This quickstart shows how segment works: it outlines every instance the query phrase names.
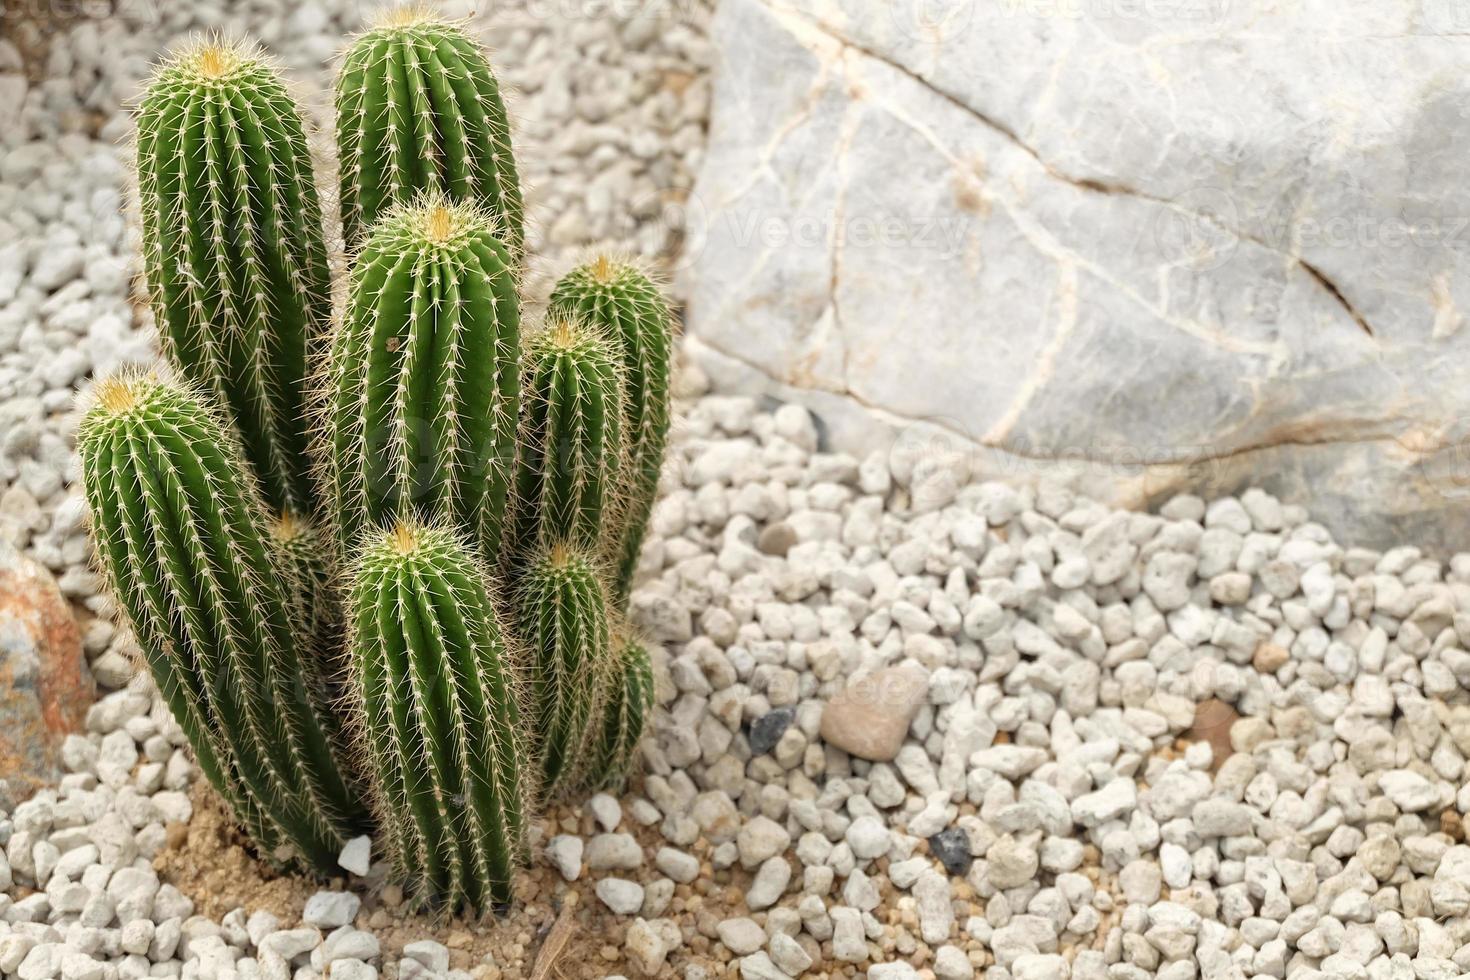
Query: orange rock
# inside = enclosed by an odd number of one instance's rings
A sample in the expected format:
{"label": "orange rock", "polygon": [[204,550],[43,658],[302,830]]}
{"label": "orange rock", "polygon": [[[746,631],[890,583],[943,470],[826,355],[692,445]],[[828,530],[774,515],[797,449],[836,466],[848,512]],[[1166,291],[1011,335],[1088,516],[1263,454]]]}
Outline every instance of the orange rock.
{"label": "orange rock", "polygon": [[96,692],[85,661],[80,632],[71,609],[49,572],[0,542],[0,719],[0,779],[6,779],[18,799],[28,796],[39,785],[56,777],[60,743],[63,735],[80,730]]}

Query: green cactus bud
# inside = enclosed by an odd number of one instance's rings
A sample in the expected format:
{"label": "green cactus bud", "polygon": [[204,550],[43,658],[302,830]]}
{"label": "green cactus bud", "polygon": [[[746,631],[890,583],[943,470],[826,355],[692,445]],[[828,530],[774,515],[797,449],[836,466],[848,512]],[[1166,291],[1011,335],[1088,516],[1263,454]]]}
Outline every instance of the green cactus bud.
{"label": "green cactus bud", "polygon": [[622,506],[619,496],[624,449],[621,420],[621,393],[616,351],[598,330],[578,321],[556,320],[528,341],[515,523],[518,546],[529,551],[564,542],[603,552]]}
{"label": "green cactus bud", "polygon": [[520,578],[517,622],[520,638],[529,647],[530,700],[534,739],[540,748],[542,794],[549,796],[575,776],[583,755],[603,674],[608,669],[610,650],[606,592],[593,556],[564,545],[557,545],[538,555]]}
{"label": "green cactus bud", "polygon": [[438,190],[454,200],[481,203],[494,213],[511,254],[519,259],[523,245],[523,209],[508,122],[499,87],[485,53],[461,25],[440,20],[425,7],[414,6],[390,10],[378,25],[356,38],[347,51],[336,86],[337,133],[340,174],[340,203],[345,240],[351,246],[357,244],[392,205],[407,203],[426,190]]}
{"label": "green cactus bud", "polygon": [[146,269],[165,351],[185,377],[214,395],[235,423],[247,458],[272,509],[313,513],[315,502],[307,456],[305,392],[308,346],[324,332],[330,318],[331,294],[319,203],[299,110],[274,69],[252,48],[239,43],[211,42],[194,45],[160,67],[138,108],[136,156]]}
{"label": "green cactus bud", "polygon": [[329,346],[324,423],[325,482],[344,555],[349,553],[361,534],[390,524],[393,518],[450,519],[471,531],[483,558],[496,562],[514,461],[519,405],[519,301],[511,260],[485,213],[470,205],[449,203],[432,195],[420,202],[395,209],[377,227],[355,262],[347,310]]}
{"label": "green cactus bud", "polygon": [[611,545],[609,558],[615,568],[614,593],[619,605],[625,605],[658,486],[670,422],[670,381],[673,334],[670,310],[658,286],[637,264],[601,256],[572,270],[557,283],[550,297],[549,312],[554,316],[578,319],[599,327],[616,346],[622,364],[624,433],[627,446],[627,505],[619,535]]}
{"label": "green cactus bud", "polygon": [[619,786],[634,763],[640,741],[656,705],[656,687],[651,659],[645,644],[621,630],[615,638],[611,669],[603,673],[599,713],[589,754],[587,780],[592,787]]}
{"label": "green cactus bud", "polygon": [[319,870],[332,871],[341,842],[357,827],[360,810],[313,703],[292,628],[290,607],[249,476],[225,427],[188,389],[139,374],[101,382],[78,430],[84,485],[101,564],[134,629],[153,678],[194,749],[202,769],[269,857],[280,842],[294,845],[302,859]]}
{"label": "green cactus bud", "polygon": [[452,532],[413,523],[403,523],[366,540],[351,577],[348,606],[353,622],[350,650],[363,718],[361,728],[376,778],[379,817],[399,872],[423,900],[449,909],[485,912],[510,900],[512,875],[522,854],[528,778],[520,736],[515,674],[478,562]]}

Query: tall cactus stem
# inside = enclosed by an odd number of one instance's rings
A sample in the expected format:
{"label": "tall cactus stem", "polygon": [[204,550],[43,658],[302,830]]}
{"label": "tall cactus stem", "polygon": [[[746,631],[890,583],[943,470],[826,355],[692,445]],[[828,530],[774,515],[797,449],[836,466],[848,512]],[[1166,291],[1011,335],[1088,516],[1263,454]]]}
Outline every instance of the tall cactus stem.
{"label": "tall cactus stem", "polygon": [[422,6],[391,9],[376,26],[356,38],[346,53],[336,86],[337,137],[340,172],[340,203],[345,240],[351,246],[359,243],[378,218],[396,204],[408,203],[424,190],[438,190],[453,200],[479,202],[494,212],[511,254],[519,259],[523,245],[523,207],[507,118],[499,87],[486,55],[461,24],[443,21]]}
{"label": "tall cactus stem", "polygon": [[636,263],[602,254],[570,271],[555,285],[548,306],[552,316],[579,318],[602,329],[618,350],[622,366],[624,430],[627,447],[627,506],[622,525],[611,544],[609,558],[614,568],[613,592],[620,605],[625,605],[656,494],[670,425],[670,381],[673,334],[669,307],[656,282]]}
{"label": "tall cactus stem", "polygon": [[497,562],[515,458],[520,395],[518,282],[507,248],[496,238],[492,221],[478,208],[429,195],[414,204],[396,208],[380,224],[362,250],[353,271],[348,307],[330,345],[324,389],[324,482],[343,555],[350,554],[359,536],[403,518],[455,521],[470,531],[484,560]]}
{"label": "tall cactus stem", "polygon": [[559,543],[537,557],[520,578],[517,622],[520,638],[528,649],[533,730],[539,747],[543,796],[551,796],[579,774],[604,673],[609,669],[610,644],[607,595],[594,556]]}
{"label": "tall cactus stem", "polygon": [[622,506],[620,478],[625,464],[621,405],[622,399],[616,350],[600,331],[581,321],[562,319],[552,321],[528,342],[520,460],[517,480],[515,529],[518,547],[529,552],[563,543],[604,552]]}
{"label": "tall cactus stem", "polygon": [[78,430],[85,489],[102,566],[135,631],[154,678],[194,748],[205,773],[268,854],[280,841],[292,844],[307,863],[324,872],[333,868],[340,843],[356,826],[357,805],[311,698],[278,568],[248,474],[225,427],[189,389],[137,374],[101,382]]}
{"label": "tall cactus stem", "polygon": [[165,352],[185,377],[209,391],[227,410],[270,507],[309,515],[316,507],[307,458],[305,400],[308,348],[324,332],[330,317],[330,282],[318,197],[299,109],[273,67],[253,48],[242,43],[212,41],[193,44],[158,69],[138,107],[136,155],[146,271]]}
{"label": "tall cactus stem", "polygon": [[421,899],[448,910],[488,911],[511,900],[512,875],[522,855],[528,778],[520,732],[515,673],[477,558],[451,531],[405,521],[366,540],[352,574],[348,602],[353,624],[351,650],[365,745],[376,773],[379,817],[400,875],[409,881]]}
{"label": "tall cactus stem", "polygon": [[599,713],[589,754],[586,782],[595,788],[620,785],[634,764],[639,744],[652,715],[656,701],[656,687],[652,662],[646,646],[623,628],[615,637],[610,669],[603,673]]}

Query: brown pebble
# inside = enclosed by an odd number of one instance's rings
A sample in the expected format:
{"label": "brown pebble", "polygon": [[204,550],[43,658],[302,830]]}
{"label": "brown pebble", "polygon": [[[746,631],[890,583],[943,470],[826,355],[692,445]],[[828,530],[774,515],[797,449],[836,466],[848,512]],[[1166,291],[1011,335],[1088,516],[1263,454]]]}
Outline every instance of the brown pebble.
{"label": "brown pebble", "polygon": [[1233,752],[1230,735],[1233,726],[1240,716],[1230,704],[1218,699],[1212,698],[1199,703],[1196,708],[1195,717],[1189,735],[1194,741],[1208,741],[1213,749],[1213,768],[1218,769]]}
{"label": "brown pebble", "polygon": [[1252,659],[1254,668],[1263,673],[1275,673],[1289,661],[1290,657],[1288,651],[1279,645],[1263,641],[1256,649]]}
{"label": "brown pebble", "polygon": [[828,743],[853,755],[871,761],[886,762],[894,759],[920,706],[927,700],[929,675],[923,666],[911,661],[878,671],[850,683],[825,705],[820,725],[821,738]]}

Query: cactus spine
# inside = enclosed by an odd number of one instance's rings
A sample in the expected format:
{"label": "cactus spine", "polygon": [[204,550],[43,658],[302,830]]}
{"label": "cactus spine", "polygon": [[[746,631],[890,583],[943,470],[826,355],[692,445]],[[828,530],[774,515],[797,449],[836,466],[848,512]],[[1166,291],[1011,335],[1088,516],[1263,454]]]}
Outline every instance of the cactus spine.
{"label": "cactus spine", "polygon": [[519,307],[513,262],[481,210],[431,195],[415,204],[397,208],[382,221],[357,258],[348,306],[329,351],[324,454],[327,490],[343,553],[348,555],[362,533],[384,526],[392,518],[416,515],[426,520],[452,519],[470,530],[483,558],[496,562],[514,462],[519,403]]}
{"label": "cactus spine", "polygon": [[525,778],[513,668],[476,558],[450,531],[402,522],[367,541],[351,577],[349,607],[353,618],[352,657],[364,732],[380,792],[378,812],[400,873],[415,885],[422,899],[454,909],[465,906],[484,912],[511,899],[511,877],[523,849]]}
{"label": "cactus spine", "polygon": [[633,763],[637,748],[656,701],[654,673],[647,648],[637,639],[625,633],[616,637],[612,668],[603,674],[600,711],[590,752],[590,763],[587,771],[590,784],[595,787],[619,784]]}
{"label": "cactus spine", "polygon": [[494,213],[512,255],[520,257],[523,243],[523,209],[507,118],[498,85],[485,54],[460,25],[439,21],[422,7],[391,10],[380,24],[357,38],[346,54],[336,87],[337,133],[340,167],[340,201],[344,234],[349,245],[356,244],[391,205],[409,202],[421,191],[438,190],[455,200],[480,202]]}
{"label": "cactus spine", "polygon": [[102,382],[78,432],[85,487],[103,567],[136,632],[154,678],[197,753],[203,771],[268,853],[279,843],[292,843],[306,862],[321,870],[331,870],[344,837],[353,830],[358,808],[309,693],[270,541],[253,497],[250,477],[235,453],[233,439],[208,409],[186,389],[139,375]]}
{"label": "cactus spine", "polygon": [[236,422],[246,456],[272,509],[311,513],[315,506],[306,453],[305,387],[308,348],[330,316],[330,284],[319,206],[308,149],[297,107],[276,73],[254,50],[242,44],[206,43],[192,47],[161,67],[149,86],[137,112],[137,162],[145,260],[164,346],[183,374],[215,396]]}
{"label": "cactus spine", "polygon": [[540,742],[541,784],[543,794],[550,795],[576,775],[582,758],[610,651],[606,593],[594,557],[559,543],[537,557],[521,577],[517,625],[530,653],[530,703],[533,707],[534,729]]}
{"label": "cactus spine", "polygon": [[521,453],[517,483],[516,539],[522,547],[544,549],[562,541],[600,552],[604,549],[619,512],[619,481],[623,463],[620,383],[615,350],[599,331],[579,321],[555,320],[528,342]]}
{"label": "cactus spine", "polygon": [[549,310],[553,316],[579,318],[600,328],[615,345],[622,361],[623,422],[627,448],[627,508],[619,535],[610,544],[609,558],[615,570],[614,591],[620,605],[626,601],[658,486],[670,421],[669,385],[672,344],[672,321],[667,304],[652,278],[634,264],[601,256],[572,270],[557,283],[550,297]]}

